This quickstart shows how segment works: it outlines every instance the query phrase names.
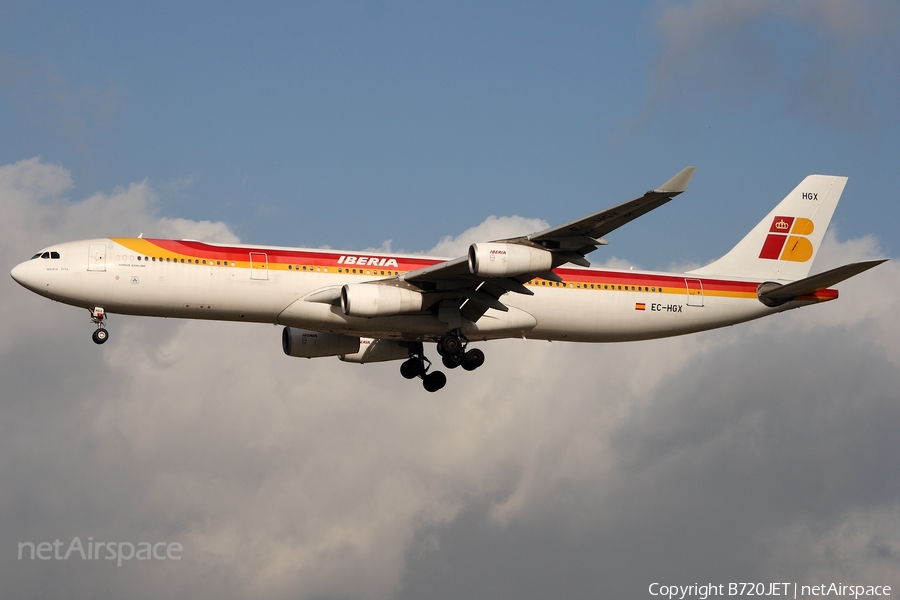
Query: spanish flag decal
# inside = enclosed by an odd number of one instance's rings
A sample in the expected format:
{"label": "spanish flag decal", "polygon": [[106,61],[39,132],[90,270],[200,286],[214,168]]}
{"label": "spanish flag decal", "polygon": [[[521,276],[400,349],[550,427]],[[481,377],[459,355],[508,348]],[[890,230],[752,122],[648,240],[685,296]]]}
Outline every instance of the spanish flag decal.
{"label": "spanish flag decal", "polygon": [[645,311],[646,305],[645,303],[636,303],[635,306],[635,310],[641,311]]}

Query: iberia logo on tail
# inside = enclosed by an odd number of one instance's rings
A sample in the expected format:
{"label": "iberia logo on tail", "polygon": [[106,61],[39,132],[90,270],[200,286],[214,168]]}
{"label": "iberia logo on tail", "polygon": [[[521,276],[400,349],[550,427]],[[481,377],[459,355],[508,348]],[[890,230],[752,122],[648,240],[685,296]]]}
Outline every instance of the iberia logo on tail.
{"label": "iberia logo on tail", "polygon": [[764,259],[783,260],[797,262],[806,262],[813,256],[813,246],[807,237],[814,231],[814,223],[809,219],[797,217],[775,216],[758,258]]}

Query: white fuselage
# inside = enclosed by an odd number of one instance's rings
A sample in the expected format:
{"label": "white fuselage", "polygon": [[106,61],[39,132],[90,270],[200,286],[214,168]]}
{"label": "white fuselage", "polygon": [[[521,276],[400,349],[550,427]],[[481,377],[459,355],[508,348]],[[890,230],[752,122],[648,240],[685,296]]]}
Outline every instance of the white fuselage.
{"label": "white fuselage", "polygon": [[[47,248],[60,258],[34,258],[15,267],[11,275],[28,289],[53,300],[90,309],[101,307],[108,313],[148,316],[274,323],[311,330],[377,338],[419,341],[439,339],[449,327],[430,311],[415,314],[367,318],[346,316],[337,302],[309,301],[308,295],[319,290],[392,277],[444,261],[435,257],[322,250],[206,244],[201,242],[127,238],[108,238],[60,244]],[[490,309],[477,322],[463,321],[462,332],[470,341],[511,337],[586,342],[613,342],[665,337],[725,326],[836,297],[836,290],[825,290],[771,309],[756,299],[759,281],[699,277],[682,274],[558,267],[555,271],[562,283],[538,278],[526,283],[533,296],[509,292],[501,298],[508,312]]]}

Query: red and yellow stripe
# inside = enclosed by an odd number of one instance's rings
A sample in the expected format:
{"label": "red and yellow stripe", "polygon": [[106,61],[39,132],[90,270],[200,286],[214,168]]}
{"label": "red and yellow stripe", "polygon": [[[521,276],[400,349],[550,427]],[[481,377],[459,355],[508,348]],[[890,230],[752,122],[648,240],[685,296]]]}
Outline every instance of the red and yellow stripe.
{"label": "red and yellow stripe", "polygon": [[[261,248],[242,246],[214,245],[196,241],[143,238],[111,238],[118,244],[149,260],[211,266],[226,266],[238,268],[265,268],[269,270],[355,274],[369,276],[393,276],[441,263],[442,259],[390,255],[397,266],[357,266],[338,263],[342,256],[388,258],[375,253]],[[613,271],[558,268],[553,271],[563,280],[559,282],[536,278],[526,283],[528,287],[543,287],[603,291],[639,292],[643,293],[685,295],[689,292],[684,275],[655,274],[626,271]],[[691,292],[699,292],[702,286],[703,297],[716,297],[756,299],[758,282],[751,282],[703,278],[691,278]],[[826,289],[797,299],[806,301],[821,302],[837,298],[838,290]],[[251,254],[265,254],[267,261],[251,260]],[[646,310],[645,303],[636,303],[635,310]]]}

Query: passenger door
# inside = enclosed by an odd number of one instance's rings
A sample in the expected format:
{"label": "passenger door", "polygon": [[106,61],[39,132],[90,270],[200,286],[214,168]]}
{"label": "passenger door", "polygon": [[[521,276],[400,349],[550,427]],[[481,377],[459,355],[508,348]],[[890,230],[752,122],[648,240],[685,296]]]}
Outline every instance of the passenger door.
{"label": "passenger door", "polygon": [[106,271],[106,244],[90,244],[89,248],[88,271],[97,271],[99,272]]}

